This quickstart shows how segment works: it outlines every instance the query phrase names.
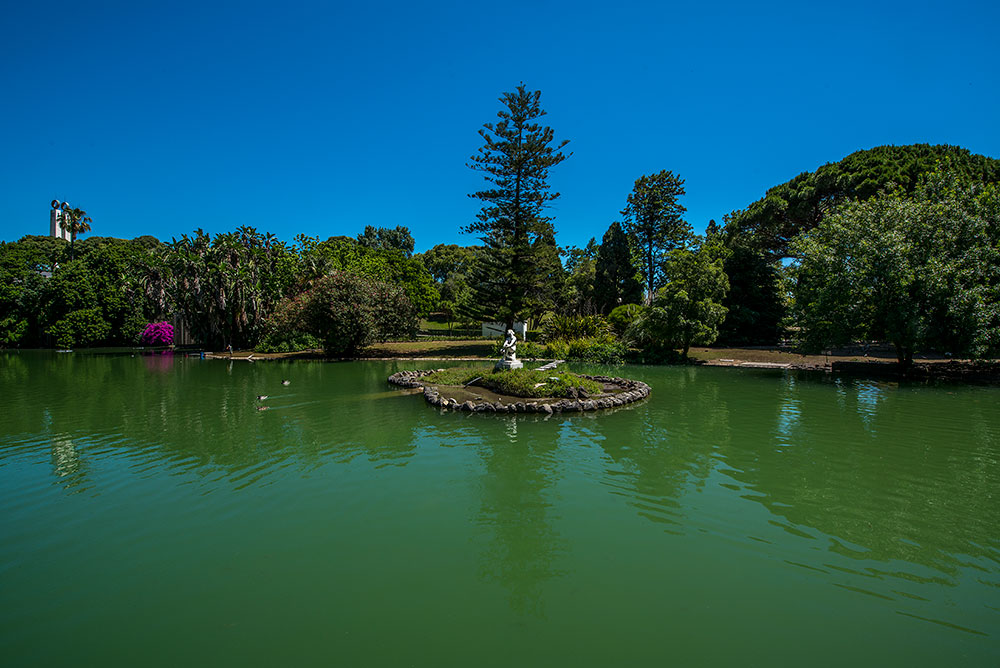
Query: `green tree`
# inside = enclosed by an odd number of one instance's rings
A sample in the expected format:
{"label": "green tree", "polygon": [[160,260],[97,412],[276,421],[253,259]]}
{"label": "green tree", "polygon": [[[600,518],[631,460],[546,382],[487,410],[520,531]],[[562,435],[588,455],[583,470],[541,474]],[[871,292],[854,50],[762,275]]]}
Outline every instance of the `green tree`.
{"label": "green tree", "polygon": [[431,274],[435,281],[442,282],[446,281],[448,276],[456,273],[465,276],[469,275],[477,253],[482,249],[477,246],[461,246],[454,244],[438,244],[427,251],[416,256],[424,265]]}
{"label": "green tree", "polygon": [[652,304],[645,310],[639,320],[640,342],[648,347],[673,349],[680,348],[685,359],[691,345],[710,345],[718,337],[718,328],[727,313],[721,302],[730,286],[723,268],[723,260],[711,246],[702,246],[699,250],[675,249],[669,253],[663,268],[666,285],[657,292]]}
{"label": "green tree", "polygon": [[794,311],[806,345],[812,349],[861,339],[887,341],[895,347],[900,365],[909,366],[916,351],[932,349],[980,357],[995,354],[1000,348],[1000,234],[996,227],[1000,198],[996,186],[965,186],[952,174],[937,174],[927,177],[911,197],[901,191],[884,192],[869,200],[846,202],[829,215],[813,230],[792,242],[791,250],[801,258],[795,270]]}
{"label": "green tree", "polygon": [[415,313],[403,289],[398,285],[347,272],[336,271],[317,280],[311,288],[294,298],[282,300],[269,320],[270,329],[296,330],[316,337],[321,343],[325,353],[330,356],[353,355],[373,343],[396,337],[410,337],[416,330]]}
{"label": "green tree", "polygon": [[57,347],[67,349],[80,345],[84,346],[102,341],[107,338],[111,330],[109,323],[103,319],[99,308],[74,310],[70,312],[64,317],[57,321],[48,329],[47,333],[54,337]]}
{"label": "green tree", "polygon": [[681,218],[687,210],[677,200],[685,194],[684,179],[670,171],[664,170],[656,174],[642,176],[635,181],[633,191],[628,195],[626,207],[622,212],[626,232],[639,252],[641,272],[645,283],[647,302],[651,301],[655,290],[662,285],[662,260],[666,253],[683,245],[691,235],[690,226]]}
{"label": "green tree", "polygon": [[554,236],[551,218],[543,215],[544,210],[559,194],[550,192],[548,181],[549,169],[569,157],[560,151],[569,141],[555,142],[553,129],[535,122],[545,114],[540,105],[540,91],[528,92],[522,83],[515,91],[503,93],[499,100],[504,107],[497,113],[499,122],[485,124],[479,133],[484,142],[468,166],[482,173],[490,186],[469,196],[485,203],[476,221],[464,228],[466,232],[480,235],[485,247],[473,283],[480,315],[512,325],[513,321],[525,318],[542,308],[551,290],[545,279],[551,276],[554,244],[548,240]]}
{"label": "green tree", "polygon": [[728,228],[722,235],[727,252],[723,267],[730,278],[731,288],[724,302],[728,310],[726,319],[720,328],[720,340],[730,345],[772,344],[782,338],[784,320],[786,316],[786,306],[784,301],[779,262],[765,250],[760,248],[751,236]]}
{"label": "green tree", "polygon": [[50,277],[67,255],[68,242],[53,237],[28,235],[15,242],[0,242],[0,346],[13,346],[32,347],[43,345],[44,331],[53,323],[46,319],[47,310],[44,305],[48,298]]}
{"label": "green tree", "polygon": [[599,247],[595,238],[591,238],[587,245],[581,249],[573,246],[564,251],[566,257],[565,268],[565,286],[561,300],[564,312],[589,316],[599,313],[595,297],[596,259],[599,252]]}
{"label": "green tree", "polygon": [[594,284],[594,298],[600,312],[606,314],[620,305],[640,302],[642,298],[642,286],[637,277],[637,273],[632,260],[632,252],[626,235],[619,222],[614,222],[605,233],[596,258]]}
{"label": "green tree", "polygon": [[296,259],[284,244],[270,234],[263,234],[250,227],[241,227],[235,232],[220,234],[212,238],[199,229],[192,238],[184,234],[180,240],[173,240],[165,254],[166,264],[165,278],[171,302],[200,341],[212,345],[242,347],[254,344],[263,333],[264,322],[279,301],[291,291],[295,283]]}
{"label": "green tree", "polygon": [[92,237],[77,244],[78,258],[85,264],[93,278],[97,304],[101,311],[103,319],[109,323],[108,343],[135,344],[144,326],[155,318],[167,316],[166,305],[161,295],[147,291],[147,278],[161,271],[159,256],[146,243],[103,237]]}
{"label": "green tree", "polygon": [[343,271],[368,276],[374,279],[399,285],[404,288],[412,304],[422,316],[430,312],[438,301],[438,293],[432,277],[420,258],[408,256],[398,249],[393,248],[368,246],[356,243],[352,239],[338,237],[319,243],[304,256],[312,267],[322,275],[337,271]]}
{"label": "green tree", "polygon": [[1000,160],[972,154],[968,150],[956,146],[918,144],[907,146],[882,146],[855,152],[837,162],[825,164],[813,172],[805,172],[782,184],[769,188],[763,198],[727,216],[724,234],[732,254],[726,259],[726,269],[733,287],[726,303],[730,311],[720,336],[729,344],[771,343],[779,337],[785,312],[784,293],[777,285],[781,262],[791,253],[789,246],[796,237],[816,227],[830,211],[851,199],[865,200],[888,188],[899,188],[905,193],[913,193],[926,175],[940,168],[952,174],[957,183],[967,185],[1000,182]]}
{"label": "green tree", "polygon": [[367,225],[363,233],[358,235],[357,242],[363,246],[380,249],[393,249],[401,252],[407,257],[411,256],[415,246],[415,241],[408,228],[404,226],[398,226],[394,228],[386,228]]}

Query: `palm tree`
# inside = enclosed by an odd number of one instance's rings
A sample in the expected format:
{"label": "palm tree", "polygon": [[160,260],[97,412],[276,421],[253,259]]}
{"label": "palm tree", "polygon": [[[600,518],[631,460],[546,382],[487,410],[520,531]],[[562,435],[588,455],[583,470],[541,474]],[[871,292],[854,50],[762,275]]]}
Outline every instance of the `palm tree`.
{"label": "palm tree", "polygon": [[77,234],[81,234],[90,231],[92,219],[86,215],[86,211],[79,208],[74,208],[67,202],[62,202],[59,208],[62,214],[60,225],[62,228],[70,233],[70,257],[73,258],[73,247]]}

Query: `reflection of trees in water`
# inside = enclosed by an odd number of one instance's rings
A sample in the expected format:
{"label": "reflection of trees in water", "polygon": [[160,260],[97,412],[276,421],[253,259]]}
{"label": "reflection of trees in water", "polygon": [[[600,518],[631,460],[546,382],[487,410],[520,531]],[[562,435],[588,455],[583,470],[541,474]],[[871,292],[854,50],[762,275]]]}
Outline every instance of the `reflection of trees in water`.
{"label": "reflection of trees in water", "polygon": [[[844,556],[886,562],[898,559],[954,575],[962,565],[963,555],[994,560],[1000,559],[1000,506],[994,497],[1000,483],[997,463],[1000,430],[993,391],[964,388],[951,395],[946,390],[867,381],[786,377],[784,395],[778,395],[779,414],[770,431],[777,437],[768,439],[765,426],[751,416],[734,414],[731,425],[735,440],[760,446],[736,448],[727,453],[728,474],[760,494],[751,497],[795,525],[814,528],[833,538],[830,549]],[[795,420],[788,421],[788,406],[794,406]]]}
{"label": "reflection of trees in water", "polygon": [[[207,478],[217,478],[220,472],[243,485],[257,483],[291,463],[306,471],[330,460],[346,462],[360,455],[372,461],[402,463],[415,452],[414,421],[407,412],[424,406],[398,393],[379,400],[364,399],[360,387],[371,387],[372,365],[312,363],[238,363],[158,356],[152,370],[145,359],[121,356],[26,354],[0,371],[0,387],[11,400],[11,409],[1,419],[3,434],[54,434],[74,447],[54,446],[54,471],[66,471],[86,460],[91,450],[108,451],[109,442],[116,454],[159,464]],[[289,387],[280,385],[283,378],[295,379]],[[267,394],[270,398],[258,403],[256,396]]]}
{"label": "reflection of trees in water", "polygon": [[655,380],[654,397],[639,410],[622,411],[613,415],[598,416],[604,438],[600,443],[602,449],[620,469],[607,470],[608,474],[621,492],[629,496],[631,505],[645,518],[668,525],[667,532],[680,533],[683,529],[683,505],[679,500],[688,486],[703,487],[714,465],[713,454],[727,439],[728,407],[720,398],[720,385],[711,379],[699,378],[697,368],[671,369]]}
{"label": "reflection of trees in water", "polygon": [[[558,434],[549,422],[539,429],[535,418],[509,418],[480,419],[480,426],[489,433],[478,446],[477,450],[485,468],[480,484],[481,500],[477,521],[491,531],[492,538],[482,557],[482,575],[484,579],[498,582],[508,591],[511,608],[519,614],[544,615],[542,593],[545,582],[558,574],[552,564],[560,539],[551,525],[550,511],[551,504],[546,495],[557,480],[555,456]],[[522,421],[523,425],[511,425],[511,421]]]}
{"label": "reflection of trees in water", "polygon": [[[1000,485],[1000,417],[995,388],[939,388],[857,380],[838,380],[825,375],[673,368],[647,379],[655,388],[652,399],[635,411],[601,417],[601,447],[614,463],[604,477],[643,517],[667,525],[667,531],[683,532],[687,503],[682,496],[704,484],[714,469],[734,480],[733,490],[753,490],[742,498],[762,504],[773,516],[787,520],[786,530],[799,537],[817,531],[830,537],[828,550],[852,558],[886,562],[900,560],[954,575],[964,566],[962,554],[994,565],[1000,561],[1000,506],[995,497]],[[922,575],[892,573],[897,576],[919,580]]]}

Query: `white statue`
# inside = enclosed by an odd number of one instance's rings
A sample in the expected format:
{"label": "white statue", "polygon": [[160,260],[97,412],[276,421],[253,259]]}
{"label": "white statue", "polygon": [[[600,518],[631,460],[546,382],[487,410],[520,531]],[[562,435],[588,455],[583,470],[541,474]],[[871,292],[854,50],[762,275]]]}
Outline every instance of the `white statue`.
{"label": "white statue", "polygon": [[501,348],[502,358],[495,366],[496,369],[516,369],[523,368],[523,363],[516,359],[516,335],[512,329],[508,329],[504,342]]}
{"label": "white statue", "polygon": [[516,360],[516,335],[512,329],[507,329],[506,337],[501,349],[504,360]]}

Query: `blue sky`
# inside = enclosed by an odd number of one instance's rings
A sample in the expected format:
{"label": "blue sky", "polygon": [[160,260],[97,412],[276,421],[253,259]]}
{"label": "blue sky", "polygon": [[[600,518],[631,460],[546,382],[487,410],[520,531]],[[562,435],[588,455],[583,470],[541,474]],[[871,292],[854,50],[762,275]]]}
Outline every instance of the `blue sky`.
{"label": "blue sky", "polygon": [[57,197],[87,210],[94,220],[92,234],[131,238],[146,233],[167,240],[200,227],[214,234],[248,224],[290,241],[298,232],[318,236],[359,233],[366,224],[410,227],[420,251],[439,243],[476,244],[475,237],[460,232],[480,207],[465,195],[481,187],[481,177],[465,165],[481,143],[476,131],[499,110],[498,96],[521,82],[541,92],[547,120],[574,155],[552,170],[550,183],[562,196],[552,211],[560,245],[583,245],[616,220],[636,177],[668,168],[686,179],[688,219],[696,229],[761,197],[767,188],[859,149],[885,144],[948,143],[1000,158],[1000,2],[727,3],[609,2],[265,3],[8,2],[0,26],[0,240],[48,232],[48,202]]}

